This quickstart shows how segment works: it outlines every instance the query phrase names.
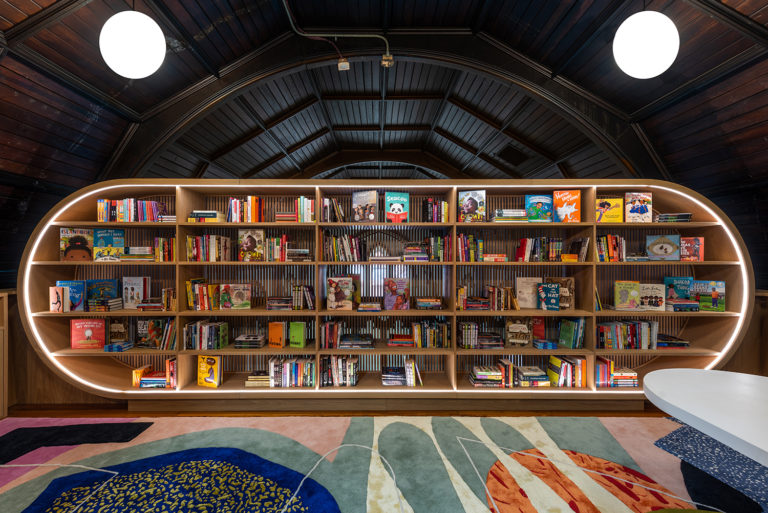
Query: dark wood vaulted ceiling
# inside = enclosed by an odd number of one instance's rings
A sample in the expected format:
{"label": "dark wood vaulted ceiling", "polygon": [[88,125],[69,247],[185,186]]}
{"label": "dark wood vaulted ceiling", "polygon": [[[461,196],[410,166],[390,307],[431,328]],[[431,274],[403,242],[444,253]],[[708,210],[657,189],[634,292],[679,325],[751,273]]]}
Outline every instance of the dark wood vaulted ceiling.
{"label": "dark wood vaulted ceiling", "polygon": [[7,248],[0,260],[0,285],[13,286],[20,254],[32,228],[57,200],[87,183],[116,177],[243,178],[311,177],[326,178],[562,178],[646,177],[674,180],[709,196],[736,222],[751,250],[759,285],[768,289],[768,239],[766,235],[768,178],[768,0],[649,0],[646,8],[664,12],[676,23],[681,35],[681,52],[670,70],[655,79],[635,80],[623,74],[614,64],[610,45],[618,24],[642,7],[640,0],[519,1],[371,0],[289,0],[298,25],[306,30],[383,34],[389,37],[396,64],[387,70],[378,64],[384,46],[372,39],[339,39],[335,42],[352,63],[350,72],[337,72],[335,51],[326,43],[301,38],[292,32],[281,0],[200,0],[193,2],[135,1],[135,8],[159,21],[169,48],[162,69],[144,80],[125,80],[105,67],[97,47],[100,28],[110,16],[134,4],[123,0],[0,0],[0,209],[6,222],[0,226]]}

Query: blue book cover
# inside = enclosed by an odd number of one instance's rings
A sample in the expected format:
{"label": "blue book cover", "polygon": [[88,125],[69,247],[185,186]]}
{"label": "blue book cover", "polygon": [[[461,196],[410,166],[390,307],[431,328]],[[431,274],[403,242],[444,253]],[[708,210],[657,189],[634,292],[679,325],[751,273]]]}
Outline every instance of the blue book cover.
{"label": "blue book cover", "polygon": [[538,288],[537,305],[539,309],[546,310],[560,310],[559,306],[560,292],[560,285],[557,283],[539,283]]}
{"label": "blue book cover", "polygon": [[120,255],[124,253],[125,241],[125,229],[94,229],[93,238],[94,236],[94,244],[93,251],[94,261],[120,261]]}
{"label": "blue book cover", "polygon": [[646,235],[646,250],[649,260],[669,260],[680,261],[680,235],[668,234],[664,235]]}
{"label": "blue book cover", "polygon": [[86,280],[86,300],[95,299],[107,299],[118,298],[119,286],[119,279],[94,279],[92,280]]}
{"label": "blue book cover", "polygon": [[527,218],[529,222],[553,222],[553,199],[551,195],[525,195],[525,209]]}
{"label": "blue book cover", "polygon": [[56,286],[69,287],[70,311],[85,311],[85,280],[56,280]]}
{"label": "blue book cover", "polygon": [[690,299],[690,290],[693,279],[692,277],[664,277],[665,295],[665,299]]}
{"label": "blue book cover", "polygon": [[405,192],[393,192],[387,191],[385,194],[385,215],[387,223],[407,223],[409,220],[409,193]]}

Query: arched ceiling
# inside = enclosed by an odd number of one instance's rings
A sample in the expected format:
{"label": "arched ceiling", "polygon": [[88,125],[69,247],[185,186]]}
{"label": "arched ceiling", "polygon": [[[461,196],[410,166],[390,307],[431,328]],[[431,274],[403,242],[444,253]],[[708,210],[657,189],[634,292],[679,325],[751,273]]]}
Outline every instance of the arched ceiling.
{"label": "arched ceiling", "polygon": [[[70,191],[97,180],[125,176],[203,177],[520,177],[591,177],[641,176],[674,180],[708,195],[735,220],[751,249],[756,263],[768,257],[768,240],[763,226],[768,209],[762,200],[767,188],[768,66],[768,2],[752,0],[650,0],[646,8],[665,12],[681,30],[681,52],[672,68],[656,79],[634,80],[620,73],[613,62],[610,45],[615,30],[626,17],[642,8],[640,0],[525,0],[471,1],[419,0],[290,0],[297,24],[307,31],[375,32],[389,37],[396,64],[386,71],[377,64],[383,45],[373,40],[341,39],[335,42],[353,63],[350,72],[336,71],[334,50],[326,43],[304,39],[292,33],[281,1],[200,0],[193,2],[136,1],[135,8],[157,19],[167,37],[169,49],[163,68],[145,80],[125,80],[106,68],[98,52],[98,31],[109,16],[131,6],[123,0],[0,0],[0,212],[13,222],[0,227],[11,248],[0,260],[0,281],[10,284],[21,249],[32,227],[52,204]],[[768,287],[768,269],[757,268],[758,282]]]}

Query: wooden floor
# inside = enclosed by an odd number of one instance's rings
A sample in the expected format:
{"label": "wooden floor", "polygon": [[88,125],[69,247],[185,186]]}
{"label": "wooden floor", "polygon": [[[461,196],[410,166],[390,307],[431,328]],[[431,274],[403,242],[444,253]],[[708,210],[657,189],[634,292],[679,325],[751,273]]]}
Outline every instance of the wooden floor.
{"label": "wooden floor", "polygon": [[476,411],[472,410],[450,411],[427,411],[423,412],[411,411],[313,411],[290,412],[282,411],[270,412],[266,411],[250,412],[246,411],[218,412],[138,411],[128,411],[122,404],[115,407],[94,407],[86,405],[73,405],[65,407],[58,405],[50,407],[40,406],[14,406],[9,409],[9,417],[51,417],[72,418],[103,417],[199,417],[203,416],[220,417],[269,417],[292,416],[328,417],[378,416],[462,416],[485,417],[522,416],[593,417],[662,417],[669,416],[646,401],[644,409],[639,411],[610,411],[600,410],[590,411],[586,410],[562,411]]}

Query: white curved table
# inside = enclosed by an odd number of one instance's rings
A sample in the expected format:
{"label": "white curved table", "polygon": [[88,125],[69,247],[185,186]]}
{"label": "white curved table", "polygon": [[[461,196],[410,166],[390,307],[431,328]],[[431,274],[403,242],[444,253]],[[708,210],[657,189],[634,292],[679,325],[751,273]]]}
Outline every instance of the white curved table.
{"label": "white curved table", "polygon": [[644,393],[652,403],[667,413],[762,464],[768,467],[768,377],[723,371],[694,369],[663,369],[648,373],[643,380]]}

